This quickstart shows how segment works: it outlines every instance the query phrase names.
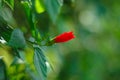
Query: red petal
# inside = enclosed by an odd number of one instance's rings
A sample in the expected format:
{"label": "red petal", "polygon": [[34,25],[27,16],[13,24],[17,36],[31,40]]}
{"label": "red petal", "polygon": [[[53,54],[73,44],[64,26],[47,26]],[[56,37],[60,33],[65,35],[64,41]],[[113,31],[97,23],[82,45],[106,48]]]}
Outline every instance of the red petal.
{"label": "red petal", "polygon": [[74,36],[73,32],[64,32],[64,33],[55,37],[54,40],[55,43],[66,42],[76,37]]}

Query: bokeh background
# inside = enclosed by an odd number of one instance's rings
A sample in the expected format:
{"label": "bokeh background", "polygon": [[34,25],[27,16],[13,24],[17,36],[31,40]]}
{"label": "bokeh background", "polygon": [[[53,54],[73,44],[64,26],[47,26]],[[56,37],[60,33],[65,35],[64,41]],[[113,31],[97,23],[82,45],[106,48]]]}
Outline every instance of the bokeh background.
{"label": "bokeh background", "polygon": [[[55,21],[55,25],[49,18],[48,20],[48,13],[46,12],[41,13],[38,17],[40,18],[38,25],[39,24],[40,25],[39,30],[43,36],[49,35],[52,38],[64,32],[69,31],[73,31],[76,37],[76,38],[66,43],[61,43],[46,47],[42,47],[43,51],[47,57],[48,60],[52,67],[48,69],[48,75],[47,80],[120,80],[120,1],[118,0],[64,0],[64,2],[56,22]],[[11,80],[30,80],[24,70],[24,66],[22,63],[19,68],[8,68],[8,73]],[[21,26],[21,28],[24,32],[27,30],[23,27],[29,25],[25,23],[25,18],[18,15],[20,14],[24,15],[20,10],[20,12],[16,14],[20,9],[20,5],[15,5],[15,10],[13,13],[16,21],[19,26]],[[8,46],[4,46],[4,47],[0,47],[0,55],[4,55],[6,56],[5,61],[7,65],[13,60],[11,59],[7,60],[13,56],[8,57],[12,51],[11,50]],[[32,58],[31,55],[33,55],[33,48],[29,47],[28,47],[25,52],[30,63],[28,64],[32,64]],[[3,46],[2,44],[0,46]]]}
{"label": "bokeh background", "polygon": [[61,10],[61,12],[59,18],[55,27],[50,27],[51,31],[52,34],[61,33],[65,31],[72,31],[75,33],[76,37],[75,39],[67,43],[54,45],[52,49],[49,49],[55,52],[48,53],[48,55],[52,55],[53,54],[59,56],[57,57],[55,56],[51,57],[52,62],[55,68],[56,74],[54,72],[49,76],[48,80],[98,80],[120,80],[120,63],[119,65],[120,57],[120,8],[120,1],[118,0],[64,0],[64,4]]}

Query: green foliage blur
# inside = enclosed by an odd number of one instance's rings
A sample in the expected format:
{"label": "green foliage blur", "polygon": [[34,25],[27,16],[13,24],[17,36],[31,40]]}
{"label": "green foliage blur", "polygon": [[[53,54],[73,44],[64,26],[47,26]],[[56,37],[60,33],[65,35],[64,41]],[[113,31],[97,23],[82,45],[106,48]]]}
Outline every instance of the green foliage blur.
{"label": "green foliage blur", "polygon": [[[35,66],[33,65],[34,61],[33,62],[34,49],[29,42],[29,38],[32,39],[31,34],[37,40],[40,45],[43,52],[45,55],[48,62],[47,76],[47,80],[120,80],[120,23],[120,0],[0,0],[0,35],[1,39],[0,48],[0,80],[39,80],[39,74],[36,78],[37,73],[35,70]],[[62,33],[69,31],[73,31],[76,37],[76,38],[68,42],[55,44],[51,46],[41,46],[43,44],[49,40]],[[22,60],[15,56],[14,51],[10,45],[4,44],[2,43],[2,39],[7,41],[11,40],[10,43],[15,47],[24,47],[25,43],[28,46],[24,50],[24,52],[19,49],[22,56],[26,57],[26,64]],[[23,45],[11,37],[12,33],[15,28],[19,28],[25,35],[21,34],[18,30],[16,34],[20,33],[18,39],[22,41],[27,40]],[[30,1],[34,4],[32,7],[32,12],[34,12],[31,19],[31,15],[29,12],[29,8],[26,4],[20,4],[20,1]],[[6,5],[2,8],[3,3]],[[40,41],[42,37],[43,42]],[[12,44],[19,44],[20,46]],[[25,39],[22,39],[24,35]]]}

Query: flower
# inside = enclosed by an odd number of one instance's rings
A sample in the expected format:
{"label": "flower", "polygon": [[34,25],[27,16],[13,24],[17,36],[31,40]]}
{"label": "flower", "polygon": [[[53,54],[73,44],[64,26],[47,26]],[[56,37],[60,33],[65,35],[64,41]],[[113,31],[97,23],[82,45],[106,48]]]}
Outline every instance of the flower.
{"label": "flower", "polygon": [[65,32],[57,36],[53,39],[54,43],[57,43],[66,42],[70,40],[75,38],[75,37],[72,31],[68,32]]}

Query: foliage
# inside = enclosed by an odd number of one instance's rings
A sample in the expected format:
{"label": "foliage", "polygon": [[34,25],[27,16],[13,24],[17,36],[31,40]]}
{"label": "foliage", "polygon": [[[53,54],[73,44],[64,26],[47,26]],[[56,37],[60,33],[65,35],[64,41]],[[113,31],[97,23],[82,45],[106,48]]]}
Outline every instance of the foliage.
{"label": "foliage", "polygon": [[[6,80],[4,79],[13,80],[70,80],[120,80],[120,63],[119,65],[120,57],[120,29],[119,24],[120,26],[120,22],[119,0],[62,0],[0,0],[0,58],[0,80]],[[70,42],[51,45],[55,43],[54,42],[55,36],[64,32],[69,32],[67,31],[71,31],[75,33],[76,38]]]}
{"label": "foliage", "polygon": [[[47,74],[47,67],[46,63],[48,63],[44,54],[40,47],[49,45],[50,39],[48,38],[44,38],[44,35],[46,35],[46,32],[43,33],[43,37],[41,34],[38,28],[38,27],[42,26],[44,26],[37,23],[42,23],[38,21],[43,19],[39,16],[41,16],[41,14],[48,13],[48,14],[53,22],[54,24],[56,20],[60,10],[62,2],[63,1],[59,2],[59,0],[53,1],[45,0],[47,1],[41,0],[36,0],[32,1],[28,0],[3,0],[1,1],[0,2],[0,35],[1,41],[2,41],[6,42],[1,46],[5,46],[6,45],[10,47],[12,51],[11,55],[13,60],[12,62],[8,62],[10,63],[10,67],[14,67],[15,66],[17,70],[19,68],[20,64],[22,64],[26,67],[23,67],[23,70],[27,71],[25,72],[30,74],[27,76],[30,76],[34,78],[32,79],[39,80],[46,80]],[[28,47],[31,46],[34,48],[33,60],[34,64],[35,67],[31,68],[29,67],[30,65],[28,61],[26,60],[25,51],[27,47]],[[6,73],[5,69],[4,64],[3,67],[0,68],[4,70],[1,74],[1,78],[2,80],[8,77],[5,77],[11,75],[11,73],[7,73],[10,75],[4,74]],[[11,80],[13,79],[17,79],[30,78],[25,76],[19,75],[22,77],[10,77]],[[1,61],[1,65],[5,62]],[[22,21],[20,20],[23,20],[23,23],[21,23]],[[48,19],[49,21],[49,16]],[[49,37],[48,35],[47,37]],[[9,67],[8,68],[9,70]]]}

